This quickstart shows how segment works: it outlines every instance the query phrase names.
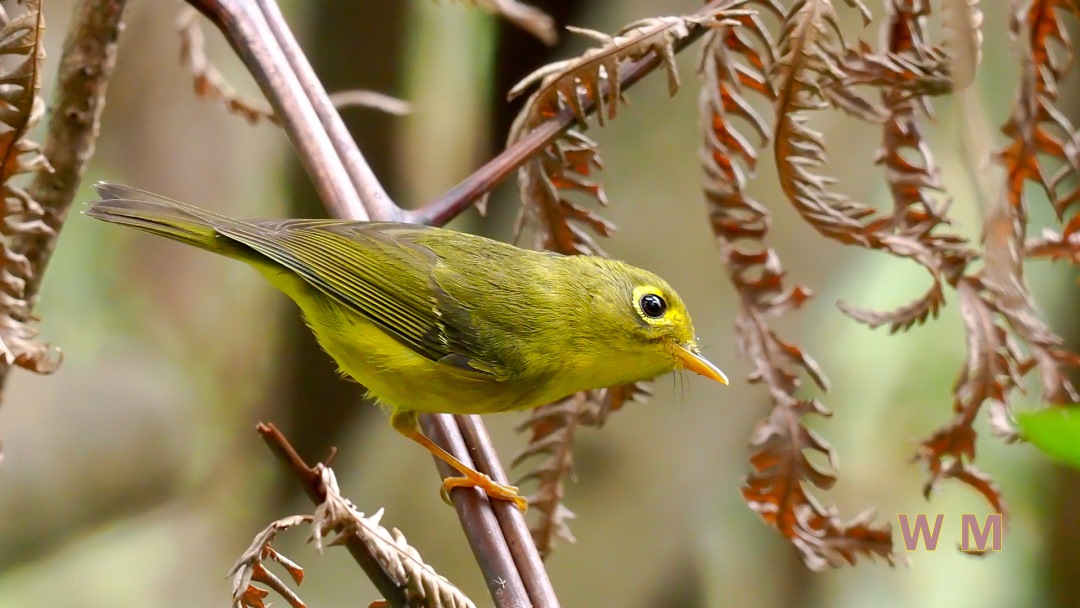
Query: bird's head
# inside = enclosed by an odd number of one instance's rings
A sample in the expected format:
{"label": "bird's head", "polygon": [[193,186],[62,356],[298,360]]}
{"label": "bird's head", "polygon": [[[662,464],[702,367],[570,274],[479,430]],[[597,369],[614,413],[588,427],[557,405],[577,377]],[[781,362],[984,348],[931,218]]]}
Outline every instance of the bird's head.
{"label": "bird's head", "polygon": [[605,341],[621,346],[623,352],[638,359],[630,366],[656,372],[653,376],[683,368],[724,384],[729,384],[726,375],[701,354],[691,318],[681,298],[664,280],[652,273],[618,262],[596,258],[600,273],[606,277],[592,295],[594,314],[604,320],[595,326],[608,328],[611,332]]}

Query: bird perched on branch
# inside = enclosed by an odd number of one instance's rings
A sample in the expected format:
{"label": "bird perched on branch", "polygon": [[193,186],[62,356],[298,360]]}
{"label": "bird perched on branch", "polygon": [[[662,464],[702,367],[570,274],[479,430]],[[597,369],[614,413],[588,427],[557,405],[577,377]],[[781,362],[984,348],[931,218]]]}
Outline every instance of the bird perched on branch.
{"label": "bird perched on branch", "polygon": [[676,292],[656,275],[620,262],[591,256],[568,256],[524,249],[482,237],[444,229],[407,224],[332,220],[235,220],[127,186],[101,182],[94,187],[102,200],[89,203],[85,215],[159,235],[248,263],[297,303],[320,344],[345,372],[368,389],[369,394],[389,410],[391,425],[463,474],[443,480],[444,497],[454,487],[477,487],[493,498],[512,501],[523,511],[528,504],[515,487],[498,483],[461,462],[421,433],[417,413],[479,414],[533,408],[583,390],[622,385],[684,368],[725,384],[728,378],[700,353],[689,314]]}

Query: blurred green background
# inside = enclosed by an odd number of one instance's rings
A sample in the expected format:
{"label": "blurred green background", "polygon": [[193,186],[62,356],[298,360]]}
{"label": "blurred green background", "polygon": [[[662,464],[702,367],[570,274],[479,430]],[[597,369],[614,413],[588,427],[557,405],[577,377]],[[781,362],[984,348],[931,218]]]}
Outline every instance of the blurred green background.
{"label": "blurred green background", "polygon": [[[763,162],[750,193],[775,213],[771,239],[794,280],[818,293],[803,311],[775,323],[781,334],[806,348],[823,365],[835,388],[823,398],[836,416],[811,422],[837,449],[842,477],[834,492],[816,494],[850,517],[870,506],[895,527],[897,513],[946,513],[940,549],[909,554],[909,568],[868,563],[822,574],[807,573],[789,545],[744,505],[737,488],[748,467],[746,443],[754,423],[768,411],[766,395],[743,380],[750,367],[734,352],[732,288],[719,268],[700,187],[694,48],[680,57],[684,89],[670,100],[662,76],[634,88],[616,122],[589,132],[600,141],[616,237],[602,244],[614,255],[664,275],[688,301],[709,356],[735,380],[727,389],[691,377],[683,390],[668,376],[657,381],[653,400],[618,412],[600,432],[582,431],[576,449],[578,480],[566,489],[577,545],[560,547],[547,563],[563,606],[686,607],[727,606],[1079,606],[1080,480],[1024,445],[1004,446],[982,433],[979,462],[1004,489],[1013,514],[1002,552],[979,560],[955,551],[961,514],[988,510],[976,494],[955,484],[924,502],[922,468],[908,463],[918,439],[950,416],[950,388],[964,358],[963,334],[953,305],[928,326],[892,338],[849,321],[833,306],[839,298],[861,306],[896,307],[924,292],[929,280],[915,265],[826,242],[800,221],[777,190],[771,162]],[[440,501],[430,455],[393,433],[377,408],[361,407],[357,386],[339,380],[288,301],[242,265],[176,244],[72,216],[65,228],[38,307],[43,335],[66,351],[63,369],[52,378],[13,373],[0,412],[5,457],[0,475],[0,607],[228,606],[227,571],[257,531],[276,517],[312,510],[252,430],[260,420],[279,424],[311,461],[339,446],[335,465],[344,493],[368,513],[386,507],[385,524],[400,528],[435,568],[483,605],[491,604],[453,512]],[[284,9],[329,90],[368,88],[404,97],[416,106],[413,115],[401,119],[358,108],[344,111],[362,149],[396,201],[418,206],[446,190],[498,150],[517,105],[503,102],[507,88],[540,64],[581,52],[583,41],[566,36],[553,51],[465,3],[387,0],[285,3]],[[84,184],[109,178],[237,216],[310,216],[323,213],[283,134],[269,124],[253,127],[193,95],[172,22],[181,5],[142,1],[131,5],[96,156]],[[983,136],[992,142],[1012,103],[1017,63],[1007,47],[1005,2],[985,2],[984,59],[976,86],[967,96],[934,102],[938,122],[929,130],[960,232],[977,238],[983,210],[970,174],[984,165],[962,141],[962,126],[979,107],[986,113]],[[874,129],[829,112],[813,122],[827,135],[831,173],[849,196],[886,208],[891,204],[879,170],[869,162],[880,138]],[[343,550],[317,556],[296,531],[275,546],[308,569],[300,594],[311,607],[366,605],[377,593]],[[564,22],[610,32],[640,17],[688,13],[699,5],[688,0],[535,0]],[[1062,266],[1032,265],[1029,276],[1044,313],[1076,348],[1076,274]],[[517,207],[516,187],[501,186],[486,220],[468,212],[454,227],[507,238]],[[49,94],[71,1],[47,1]],[[220,36],[207,25],[208,52],[239,89],[257,91]],[[521,414],[486,417],[504,461],[524,443],[512,430]],[[1045,199],[1030,191],[1035,223],[1051,219]],[[841,7],[854,41],[858,16]],[[1017,407],[1033,407],[1038,392],[1017,398]]]}

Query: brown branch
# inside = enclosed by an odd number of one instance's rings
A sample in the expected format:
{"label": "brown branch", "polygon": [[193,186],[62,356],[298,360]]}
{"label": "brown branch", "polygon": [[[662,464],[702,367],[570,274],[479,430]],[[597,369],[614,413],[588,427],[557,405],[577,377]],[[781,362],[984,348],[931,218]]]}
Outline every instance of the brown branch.
{"label": "brown branch", "polygon": [[[261,8],[254,3],[242,0],[190,0],[189,4],[204,14],[218,27],[243,61],[275,111],[282,119],[287,133],[324,204],[335,216],[369,220],[368,211],[353,184],[333,141],[314,106],[309,95]],[[325,97],[325,93],[320,86],[317,93]]]}
{"label": "brown branch", "polygon": [[[351,219],[395,220],[403,214],[388,198],[349,135],[278,11],[270,0],[251,3],[238,0],[188,0],[190,4],[202,12],[222,30],[280,116],[317,189],[333,216]],[[555,595],[531,596],[523,583],[515,565],[510,546],[520,555],[534,554],[520,564],[540,562],[528,532],[511,520],[502,528],[489,502],[469,492],[457,491],[451,497],[497,606],[558,607]],[[459,421],[467,440],[449,415],[424,414],[420,419],[426,433],[460,459],[469,463],[469,453],[495,453],[481,422],[472,416]],[[525,571],[534,590],[551,590],[546,571],[534,568]],[[478,470],[498,479],[503,472],[489,469],[498,459],[478,463]],[[456,473],[440,468],[443,477]]]}
{"label": "brown branch", "polygon": [[[259,423],[256,430],[270,449],[282,464],[292,472],[309,498],[317,505],[325,502],[324,487],[318,471],[311,467],[302,459],[284,436],[273,424]],[[344,544],[357,563],[376,587],[390,606],[394,607],[407,606],[405,589],[395,583],[360,537],[349,534],[345,539]]]}
{"label": "brown branch", "polygon": [[273,33],[283,50],[331,141],[365,207],[373,219],[390,221],[403,219],[403,212],[390,198],[364,158],[307,59],[284,19],[275,0],[256,0]]}
{"label": "brown branch", "polygon": [[[516,607],[531,605],[528,592],[510,550],[510,545],[489,501],[477,491],[458,490],[451,493],[451,498],[476,559],[485,576],[485,580],[496,606]],[[473,452],[469,450],[454,417],[449,415],[423,415],[421,419],[422,429],[431,439],[455,455],[464,463],[488,474],[497,481],[505,482],[505,475],[499,476],[492,471],[486,470],[471,458]],[[433,458],[441,477],[458,476],[458,472],[440,459]],[[531,539],[526,531],[523,537],[531,547]],[[557,603],[537,604],[557,606]]]}
{"label": "brown branch", "polygon": [[550,47],[558,43],[558,35],[554,19],[549,15],[541,10],[530,5],[513,0],[471,0],[473,4],[493,14],[498,15],[534,36]]}
{"label": "brown branch", "polygon": [[[438,199],[412,212],[407,213],[408,221],[428,225],[443,225],[465,211],[478,199],[492,190],[512,173],[559,137],[577,119],[573,107],[565,107],[469,176]],[[663,64],[663,58],[654,52],[620,70],[619,91],[627,89]],[[709,27],[699,26],[693,29],[688,36],[677,41],[674,45],[675,53],[680,52],[692,44],[708,31]],[[583,115],[592,115],[597,108],[595,98],[591,98],[582,107]],[[605,82],[598,97],[608,98],[610,86]],[[718,6],[723,2],[713,2],[700,13],[707,14],[710,7]]]}
{"label": "brown branch", "polygon": [[[81,0],[74,11],[74,17],[64,41],[43,153],[52,168],[52,172],[38,171],[26,192],[43,210],[43,222],[51,230],[14,236],[10,245],[12,250],[26,257],[29,267],[24,292],[28,314],[36,302],[45,270],[55,248],[57,239],[86,167],[95,147],[106,87],[113,70],[126,0]],[[5,381],[11,366],[0,363],[0,388]]]}
{"label": "brown branch", "polygon": [[[512,503],[505,501],[497,501],[494,505],[495,514],[503,530],[513,530],[514,535],[506,539],[512,556],[530,597],[539,605],[557,605],[557,600],[553,588],[544,568],[541,557],[532,541],[532,536],[523,515]],[[461,433],[466,442],[478,447],[474,454],[474,461],[480,468],[489,472],[494,480],[500,483],[508,483],[508,478],[499,461],[485,427],[481,424],[478,415],[456,416]],[[522,543],[520,539],[531,539],[526,543]]]}

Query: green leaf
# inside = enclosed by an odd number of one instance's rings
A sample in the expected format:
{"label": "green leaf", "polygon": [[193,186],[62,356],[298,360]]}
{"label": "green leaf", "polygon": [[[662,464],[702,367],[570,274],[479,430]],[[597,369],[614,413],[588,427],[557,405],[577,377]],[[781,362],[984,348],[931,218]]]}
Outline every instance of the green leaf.
{"label": "green leaf", "polygon": [[1017,419],[1022,429],[1024,438],[1046,454],[1062,461],[1076,468],[1080,468],[1080,407],[1054,407],[1041,410],[1017,414]]}

